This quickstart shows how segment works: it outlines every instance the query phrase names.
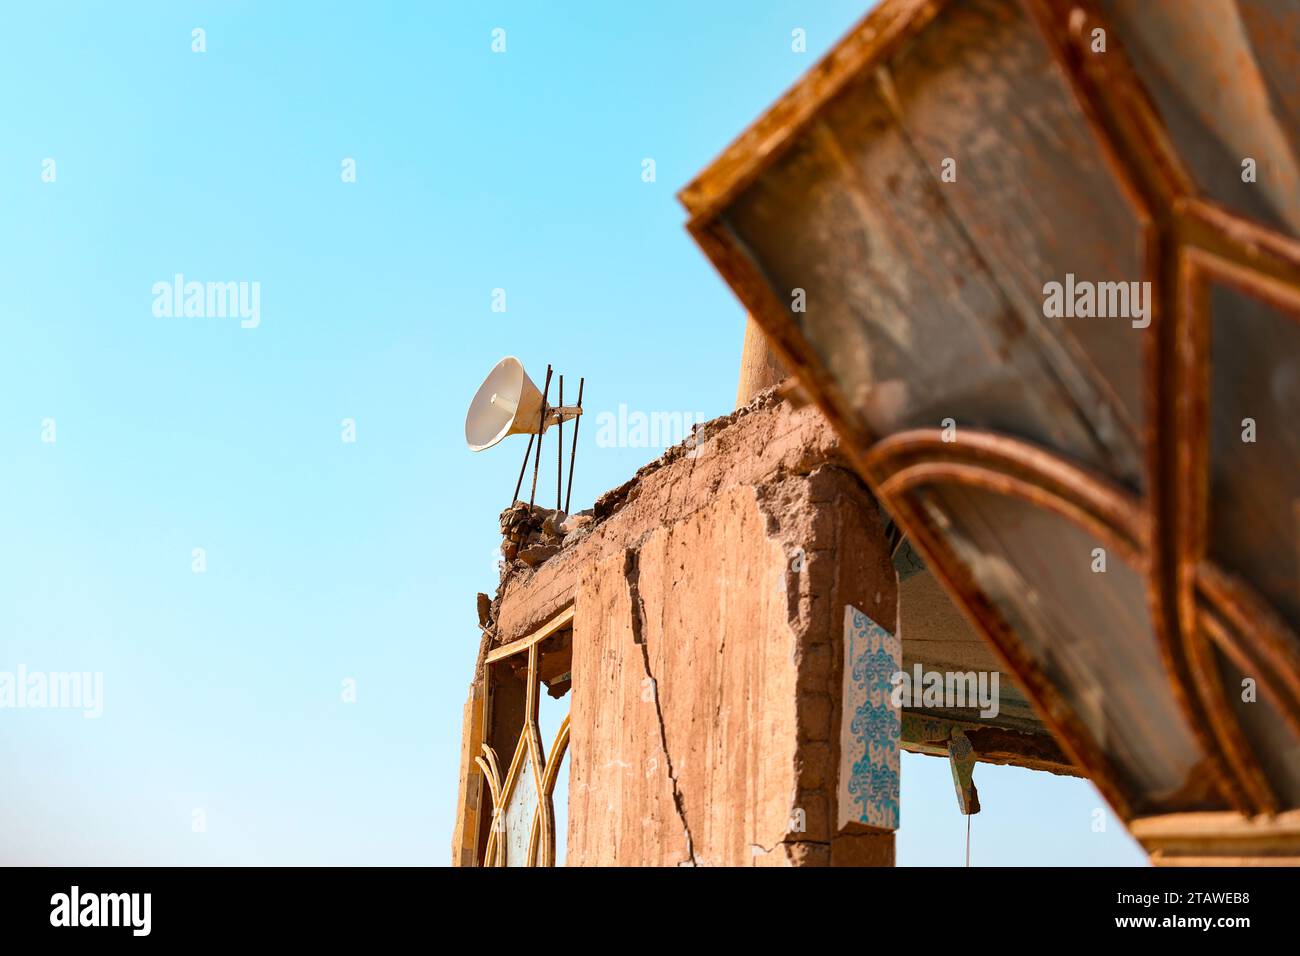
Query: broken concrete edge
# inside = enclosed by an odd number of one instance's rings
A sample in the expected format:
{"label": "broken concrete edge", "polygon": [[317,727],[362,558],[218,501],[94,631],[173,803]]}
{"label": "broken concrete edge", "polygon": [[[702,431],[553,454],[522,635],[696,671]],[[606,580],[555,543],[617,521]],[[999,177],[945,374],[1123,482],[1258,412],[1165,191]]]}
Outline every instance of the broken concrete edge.
{"label": "broken concrete edge", "polygon": [[[866,496],[872,493],[839,451],[838,441],[816,407],[794,409],[783,396],[779,385],[758,393],[750,403],[730,413],[696,425],[689,437],[639,469],[631,479],[599,496],[591,511],[577,513],[592,519],[567,536],[553,554],[531,566],[516,557],[505,563],[495,597],[479,596],[479,621],[484,637],[476,663],[473,682],[480,683],[488,652],[520,639],[574,602],[574,581],[552,582],[554,595],[537,597],[543,577],[560,577],[560,565],[575,580],[582,562],[576,559],[586,543],[602,537],[604,546],[581,555],[585,561],[636,546],[630,536],[645,537],[633,527],[624,528],[625,540],[616,541],[611,525],[631,505],[654,497],[653,506],[665,506],[655,525],[669,524],[706,505],[722,488],[743,484],[757,485],[772,482],[783,474],[806,475],[827,464],[844,471]],[[723,465],[720,474],[710,475],[711,481],[690,486],[696,467],[718,444],[756,446],[760,451]],[[502,602],[513,595],[534,597],[524,619],[502,624]],[[755,439],[776,429],[776,438],[789,437],[784,447],[769,441],[756,444]],[[538,507],[539,525],[554,512]],[[790,419],[784,432],[776,428],[776,419]],[[503,524],[517,505],[502,513]],[[695,491],[699,500],[688,500]]]}
{"label": "broken concrete edge", "polygon": [[[894,579],[874,498],[852,468],[827,461],[804,473],[774,473],[753,485],[754,496],[765,521],[765,535],[785,554],[784,583],[787,629],[793,644],[796,696],[794,770],[795,787],[783,844],[803,844],[809,854],[817,844],[825,847],[822,865],[846,859],[844,842],[863,834],[884,837],[889,848],[869,855],[893,863],[892,831],[875,831],[841,820],[839,779],[843,771],[842,701],[838,693],[844,664],[841,613],[846,604],[869,609],[885,628],[894,629],[897,604]],[[801,809],[804,817],[798,826],[794,814]]]}
{"label": "broken concrete edge", "polygon": [[948,740],[953,732],[960,730],[970,742],[975,760],[981,763],[1015,766],[1062,776],[1084,777],[1083,772],[1071,763],[1053,737],[1045,732],[1022,731],[1011,728],[981,724],[976,716],[964,720],[950,715],[905,708],[902,717],[902,748],[911,753],[949,759]]}
{"label": "broken concrete edge", "polygon": [[783,400],[779,392],[779,385],[775,385],[758,393],[745,405],[736,409],[730,413],[693,426],[691,434],[681,442],[669,448],[657,459],[639,468],[631,479],[599,496],[594,505],[593,509],[597,522],[602,521],[616,513],[633,497],[636,487],[662,469],[687,456],[720,433],[746,417],[760,411],[780,405]]}

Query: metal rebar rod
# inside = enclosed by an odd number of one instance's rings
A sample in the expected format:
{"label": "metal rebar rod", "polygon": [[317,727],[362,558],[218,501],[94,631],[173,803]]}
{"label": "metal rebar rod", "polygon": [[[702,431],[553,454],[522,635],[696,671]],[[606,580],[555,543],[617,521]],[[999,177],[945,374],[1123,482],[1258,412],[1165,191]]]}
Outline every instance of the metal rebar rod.
{"label": "metal rebar rod", "polygon": [[571,502],[571,497],[574,463],[578,438],[578,432],[582,416],[581,415],[585,377],[580,377],[580,381],[577,402],[579,413],[575,420],[575,426],[571,444],[571,452],[568,483],[565,500],[564,512],[568,513]]}
{"label": "metal rebar rod", "polygon": [[530,493],[529,507],[531,512],[534,505],[543,434],[545,427],[549,396],[549,388],[552,376],[552,366],[548,363],[540,415],[535,454],[532,487]]}
{"label": "metal rebar rod", "polygon": [[[556,512],[561,511],[561,492],[563,484],[563,472],[562,468],[563,450],[563,412],[561,412],[561,418],[558,424],[557,465],[557,501]],[[562,373],[559,377],[558,394],[558,405],[562,410],[564,405],[563,380]]]}
{"label": "metal rebar rod", "polygon": [[519,494],[523,479],[530,456],[531,458],[534,436],[530,434],[524,457],[522,463],[515,490],[510,505],[512,508],[519,498]]}

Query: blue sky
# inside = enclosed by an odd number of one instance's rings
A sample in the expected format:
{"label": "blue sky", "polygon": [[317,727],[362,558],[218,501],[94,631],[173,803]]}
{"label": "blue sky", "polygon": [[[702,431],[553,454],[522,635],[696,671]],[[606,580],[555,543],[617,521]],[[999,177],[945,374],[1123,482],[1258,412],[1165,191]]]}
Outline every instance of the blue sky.
{"label": "blue sky", "polygon": [[[104,716],[53,710],[0,710],[0,863],[443,864],[449,856],[462,706],[478,643],[473,595],[495,588],[496,513],[508,502],[522,448],[471,455],[463,445],[464,404],[499,357],[515,353],[539,378],[550,361],[572,381],[585,374],[589,412],[628,407],[716,415],[731,410],[743,324],[743,311],[687,235],[674,194],[864,13],[864,0],[625,3],[8,3],[0,16],[0,81],[8,91],[0,156],[0,489],[0,670],[103,671]],[[975,820],[975,862],[1134,863],[1142,857],[1116,822],[1093,834],[1090,812],[1102,803],[1088,783],[984,767],[976,772],[987,811]],[[905,757],[900,863],[959,863],[964,832],[943,760]],[[259,282],[261,325],[245,330],[235,318],[155,318],[151,288],[179,273],[201,281]],[[589,428],[578,451],[574,508],[624,480],[655,450],[597,448]],[[793,28],[807,30],[808,53],[790,51]],[[506,29],[506,54],[490,52],[493,28]],[[206,53],[191,52],[193,28],[206,30]],[[341,702],[342,680],[356,681],[357,703]],[[506,290],[506,313],[490,311],[494,288]],[[341,181],[343,159],[356,160],[356,183]],[[656,160],[656,182],[642,182],[642,159]],[[341,441],[342,419],[355,420],[356,442]],[[193,548],[205,549],[207,571],[193,573]]]}

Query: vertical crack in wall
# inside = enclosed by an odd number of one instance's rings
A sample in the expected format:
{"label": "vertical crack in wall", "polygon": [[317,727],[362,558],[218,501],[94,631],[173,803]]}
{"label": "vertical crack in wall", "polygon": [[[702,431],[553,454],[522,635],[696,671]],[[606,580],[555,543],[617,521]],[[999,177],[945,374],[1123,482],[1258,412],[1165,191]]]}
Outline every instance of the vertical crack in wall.
{"label": "vertical crack in wall", "polygon": [[625,553],[624,573],[628,584],[634,642],[640,647],[645,677],[651,681],[653,702],[659,729],[659,737],[666,768],[670,781],[675,808],[684,831],[687,853],[691,867],[696,865],[693,838],[686,817],[683,799],[667,742],[665,724],[659,696],[658,683],[652,672],[648,648],[643,631],[645,615],[644,604],[639,592],[639,548],[629,548]]}

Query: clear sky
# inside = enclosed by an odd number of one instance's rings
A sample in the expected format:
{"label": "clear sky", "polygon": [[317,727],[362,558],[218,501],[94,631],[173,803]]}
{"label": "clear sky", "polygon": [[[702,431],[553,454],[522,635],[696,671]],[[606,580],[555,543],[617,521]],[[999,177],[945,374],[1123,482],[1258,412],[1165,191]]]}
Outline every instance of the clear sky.
{"label": "clear sky", "polygon": [[[0,14],[0,83],[7,91],[0,156],[0,670],[103,672],[102,717],[71,710],[0,710],[0,863],[444,864],[449,858],[463,703],[477,648],[475,593],[496,587],[497,514],[509,501],[523,445],[471,455],[463,443],[464,408],[481,378],[502,355],[515,354],[541,379],[547,362],[587,383],[586,408],[725,414],[733,403],[744,312],[687,235],[674,194],[864,13],[867,0],[610,3],[10,2]],[[985,813],[974,821],[974,863],[1134,863],[1143,858],[1117,822],[1094,834],[1090,784],[1013,770],[978,769]],[[960,863],[964,833],[944,760],[904,757],[900,863]],[[227,317],[157,317],[153,286],[181,274],[188,280],[259,283],[258,326]],[[658,454],[654,448],[598,448],[588,426],[577,454],[575,510]],[[791,51],[792,29],[806,29],[808,52]],[[505,29],[506,53],[492,53],[492,29]],[[505,289],[506,312],[492,312],[493,289]],[[193,52],[193,29],[204,29],[206,52]],[[356,703],[343,702],[343,681],[355,681]],[[644,159],[655,160],[655,182],[642,181]]]}

